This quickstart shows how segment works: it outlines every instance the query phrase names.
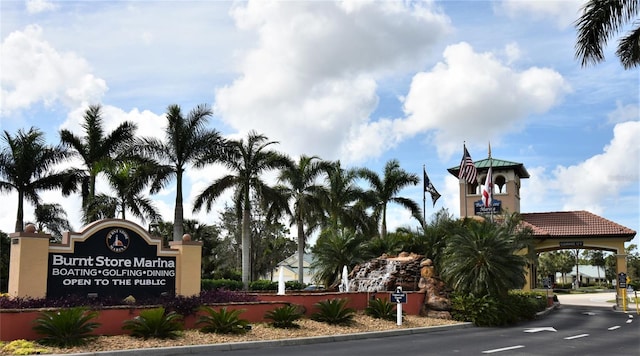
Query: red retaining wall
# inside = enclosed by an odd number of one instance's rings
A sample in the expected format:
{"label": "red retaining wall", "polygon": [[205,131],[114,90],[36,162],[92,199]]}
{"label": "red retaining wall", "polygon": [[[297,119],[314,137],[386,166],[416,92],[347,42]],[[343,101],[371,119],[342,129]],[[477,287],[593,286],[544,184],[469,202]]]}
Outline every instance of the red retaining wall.
{"label": "red retaining wall", "polygon": [[[369,300],[374,298],[389,299],[390,293],[352,293],[316,292],[311,293],[277,295],[273,294],[256,294],[260,302],[244,303],[217,304],[212,308],[217,309],[224,307],[231,309],[244,309],[240,317],[254,323],[265,321],[264,316],[265,312],[289,304],[294,304],[304,306],[306,316],[310,316],[315,311],[314,304],[323,300],[341,298],[349,298],[348,306],[357,310],[365,310]],[[10,341],[20,339],[35,340],[41,337],[32,330],[33,322],[45,309],[31,309],[27,310],[0,310],[0,341]],[[98,335],[117,335],[125,333],[121,328],[124,321],[136,317],[141,310],[153,308],[153,306],[147,307],[112,307],[99,310],[99,316],[95,321],[101,324],[94,333]],[[403,305],[403,311],[410,315],[418,315],[424,301],[424,293],[408,293],[407,294],[407,303]],[[184,322],[186,329],[197,328],[196,323],[199,314],[186,316]]]}

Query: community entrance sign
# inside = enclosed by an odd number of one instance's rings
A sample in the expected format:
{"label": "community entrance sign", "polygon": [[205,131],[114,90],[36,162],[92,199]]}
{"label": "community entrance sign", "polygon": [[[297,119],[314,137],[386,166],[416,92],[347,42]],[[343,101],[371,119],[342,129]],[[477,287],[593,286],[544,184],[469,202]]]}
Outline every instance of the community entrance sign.
{"label": "community entrance sign", "polygon": [[85,297],[109,297],[124,298],[131,295],[135,298],[171,295],[190,296],[200,294],[200,278],[202,242],[192,241],[187,233],[181,241],[171,241],[168,248],[163,248],[161,239],[150,235],[147,230],[130,221],[119,219],[104,219],[86,226],[81,232],[65,232],[61,243],[49,243],[50,235],[35,231],[34,225],[28,226],[25,231],[11,234],[11,242],[9,294],[16,297],[49,298],[56,298],[74,295]]}
{"label": "community entrance sign", "polygon": [[71,253],[54,252],[49,254],[49,263],[47,283],[47,297],[62,297],[68,295],[106,295],[118,297],[135,296],[158,296],[164,294],[173,294],[175,290],[176,256],[159,256],[158,241],[147,241],[138,232],[125,227],[111,226],[97,230],[82,241],[74,241]]}

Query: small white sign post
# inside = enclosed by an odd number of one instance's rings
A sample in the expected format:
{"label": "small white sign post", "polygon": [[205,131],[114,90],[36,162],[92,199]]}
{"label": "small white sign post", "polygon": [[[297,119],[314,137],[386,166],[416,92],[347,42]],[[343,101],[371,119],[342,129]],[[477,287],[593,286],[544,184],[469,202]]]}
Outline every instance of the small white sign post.
{"label": "small white sign post", "polygon": [[402,291],[402,288],[403,287],[399,286],[396,288],[396,292],[391,294],[391,298],[390,299],[395,301],[397,304],[397,325],[400,326],[402,325],[402,304],[407,302],[407,294]]}

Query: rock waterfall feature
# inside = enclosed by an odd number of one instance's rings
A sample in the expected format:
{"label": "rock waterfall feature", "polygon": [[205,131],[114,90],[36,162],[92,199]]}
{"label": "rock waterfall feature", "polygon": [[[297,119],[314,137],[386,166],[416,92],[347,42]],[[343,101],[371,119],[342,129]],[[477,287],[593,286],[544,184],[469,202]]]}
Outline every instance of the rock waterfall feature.
{"label": "rock waterfall feature", "polygon": [[431,259],[425,258],[424,256],[412,253],[403,252],[395,257],[384,255],[356,266],[349,275],[349,291],[356,292],[377,292],[394,291],[400,285],[404,291],[415,291],[426,294],[420,315],[424,316],[445,319],[450,319],[451,302],[449,296],[449,291],[445,284],[437,275]]}

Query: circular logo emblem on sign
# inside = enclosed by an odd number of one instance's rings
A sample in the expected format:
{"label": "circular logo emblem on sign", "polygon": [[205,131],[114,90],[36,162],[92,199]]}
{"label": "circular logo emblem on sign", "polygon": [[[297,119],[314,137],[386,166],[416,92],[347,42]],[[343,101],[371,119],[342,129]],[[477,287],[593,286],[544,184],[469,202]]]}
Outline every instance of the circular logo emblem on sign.
{"label": "circular logo emblem on sign", "polygon": [[107,235],[106,239],[106,243],[109,249],[114,252],[120,253],[126,250],[129,246],[130,239],[127,233],[123,229],[114,229],[110,231]]}

